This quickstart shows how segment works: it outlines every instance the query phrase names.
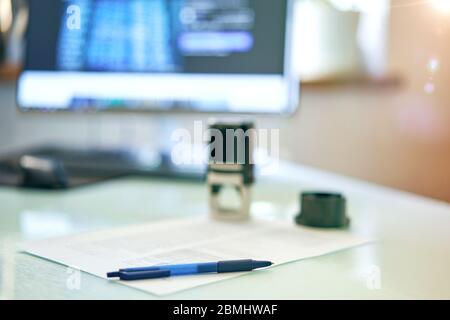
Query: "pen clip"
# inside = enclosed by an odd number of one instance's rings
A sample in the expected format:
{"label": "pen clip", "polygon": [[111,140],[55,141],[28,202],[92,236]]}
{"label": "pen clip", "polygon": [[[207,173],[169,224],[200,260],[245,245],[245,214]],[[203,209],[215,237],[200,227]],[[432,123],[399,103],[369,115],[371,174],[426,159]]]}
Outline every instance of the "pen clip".
{"label": "pen clip", "polygon": [[152,279],[162,278],[166,277],[170,277],[171,273],[170,270],[156,270],[154,271],[123,272],[120,272],[119,276],[120,280],[127,281],[139,280]]}

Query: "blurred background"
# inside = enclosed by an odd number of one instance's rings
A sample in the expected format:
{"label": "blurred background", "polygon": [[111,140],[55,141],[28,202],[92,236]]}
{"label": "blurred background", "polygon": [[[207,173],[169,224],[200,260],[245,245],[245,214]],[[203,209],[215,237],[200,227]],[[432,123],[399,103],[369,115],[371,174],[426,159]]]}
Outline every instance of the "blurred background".
{"label": "blurred background", "polygon": [[[260,127],[274,126],[281,129],[281,155],[283,159],[355,177],[399,189],[450,202],[450,57],[450,0],[297,0],[294,7],[294,69],[301,79],[301,100],[299,109],[293,116],[263,117],[257,120]],[[22,64],[25,42],[23,37],[27,21],[26,0],[0,0],[0,60],[0,154],[45,142],[59,142],[67,144],[110,146],[140,146],[159,147],[160,137],[176,127],[192,125],[193,120],[207,120],[209,115],[189,114],[117,114],[105,113],[53,114],[46,116],[39,114],[23,114],[17,111],[15,97],[15,82]]]}

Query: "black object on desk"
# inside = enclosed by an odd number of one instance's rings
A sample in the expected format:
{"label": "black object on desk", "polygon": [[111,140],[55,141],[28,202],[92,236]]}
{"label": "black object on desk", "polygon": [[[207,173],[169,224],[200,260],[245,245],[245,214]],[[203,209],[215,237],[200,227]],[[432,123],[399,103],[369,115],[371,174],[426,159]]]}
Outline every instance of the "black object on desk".
{"label": "black object on desk", "polygon": [[321,228],[344,228],[349,226],[350,220],[346,214],[346,200],[343,195],[336,193],[314,192],[301,193],[301,213],[295,218],[295,222],[300,225]]}
{"label": "black object on desk", "polygon": [[60,189],[68,187],[68,178],[67,173],[62,163],[55,159],[31,156],[26,155],[20,158],[19,162],[19,166],[21,174],[20,185],[29,188],[52,189]]}
{"label": "black object on desk", "polygon": [[162,153],[151,156],[147,156],[134,152],[122,150],[73,149],[49,146],[27,150],[7,155],[0,159],[0,185],[17,186],[29,188],[50,189],[62,189],[80,186],[126,176],[134,176],[155,177],[191,181],[204,181],[206,177],[206,167],[198,166],[178,166],[172,163],[169,155]]}

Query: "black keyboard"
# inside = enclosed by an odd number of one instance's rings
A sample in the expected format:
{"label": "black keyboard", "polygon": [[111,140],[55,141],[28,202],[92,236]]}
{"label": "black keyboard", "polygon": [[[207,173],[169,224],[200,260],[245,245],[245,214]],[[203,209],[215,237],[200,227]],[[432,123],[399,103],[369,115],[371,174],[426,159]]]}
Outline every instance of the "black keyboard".
{"label": "black keyboard", "polygon": [[155,153],[142,151],[134,152],[122,150],[72,149],[48,146],[46,147],[35,148],[6,155],[0,159],[0,185],[15,185],[19,184],[20,167],[19,162],[24,155],[45,159],[55,160],[62,164],[69,178],[69,187],[87,184],[108,179],[126,176],[141,176],[167,178],[191,181],[204,181],[206,176],[206,166],[180,166],[173,164],[169,155],[162,153]]}

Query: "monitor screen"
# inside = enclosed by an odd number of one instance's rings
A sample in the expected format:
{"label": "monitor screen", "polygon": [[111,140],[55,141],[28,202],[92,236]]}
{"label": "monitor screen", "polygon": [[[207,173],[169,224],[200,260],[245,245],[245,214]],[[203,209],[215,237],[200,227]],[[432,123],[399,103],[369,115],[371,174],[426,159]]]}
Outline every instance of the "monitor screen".
{"label": "monitor screen", "polygon": [[39,110],[43,111],[62,110],[76,111],[80,110],[181,111],[252,113],[285,113],[297,108],[298,84],[290,74],[289,61],[289,0],[29,0],[30,9],[25,67],[19,79],[17,95],[19,107],[23,110]]}

